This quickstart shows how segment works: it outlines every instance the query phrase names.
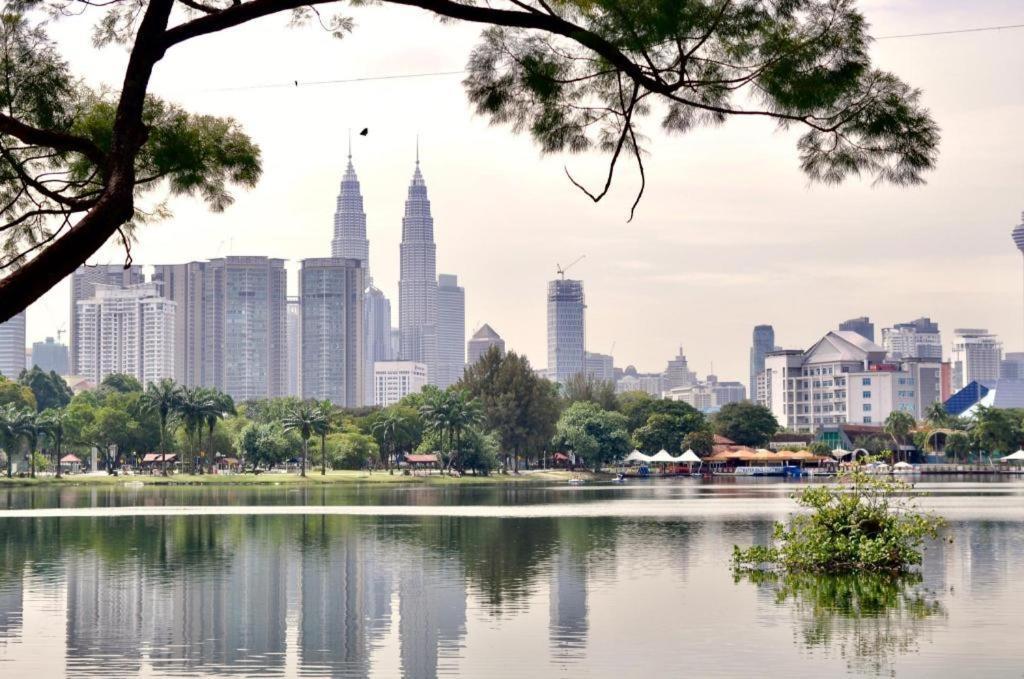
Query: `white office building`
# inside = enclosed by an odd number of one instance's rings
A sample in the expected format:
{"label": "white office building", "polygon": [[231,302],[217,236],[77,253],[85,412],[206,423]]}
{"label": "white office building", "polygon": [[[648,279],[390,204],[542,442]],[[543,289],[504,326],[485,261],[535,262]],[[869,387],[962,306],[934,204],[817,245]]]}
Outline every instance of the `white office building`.
{"label": "white office building", "polygon": [[428,382],[428,367],[422,363],[407,361],[385,361],[376,363],[374,367],[375,405],[385,407],[395,404],[407,395],[419,392]]}
{"label": "white office building", "polygon": [[26,313],[22,311],[0,325],[0,375],[10,380],[14,381],[18,379],[21,373],[25,369],[26,335]]}
{"label": "white office building", "polygon": [[973,328],[954,329],[954,338],[952,352],[952,387],[955,392],[976,381],[987,386],[994,385],[999,378],[1002,358],[1002,344],[994,334],[989,333],[987,329]]}
{"label": "white office building", "polygon": [[547,301],[548,379],[561,383],[585,371],[585,301],[582,281],[562,278],[548,282]]}
{"label": "white office building", "polygon": [[[856,332],[852,331],[832,331],[806,351],[790,350],[772,352],[766,355],[764,377],[764,404],[773,412],[781,427],[798,432],[815,432],[822,427],[848,423],[880,425],[895,410],[905,411],[919,419],[928,405],[937,400],[940,366],[937,361],[916,360],[910,364],[897,365],[885,363],[885,349]],[[926,387],[923,391],[919,383],[926,378]]]}
{"label": "white office building", "polygon": [[78,361],[75,373],[98,385],[106,376],[117,373],[129,374],[144,384],[175,376],[175,309],[176,303],[161,296],[156,284],[150,283],[121,288],[112,286],[96,285],[92,299],[78,301],[76,311],[76,324],[79,332]]}

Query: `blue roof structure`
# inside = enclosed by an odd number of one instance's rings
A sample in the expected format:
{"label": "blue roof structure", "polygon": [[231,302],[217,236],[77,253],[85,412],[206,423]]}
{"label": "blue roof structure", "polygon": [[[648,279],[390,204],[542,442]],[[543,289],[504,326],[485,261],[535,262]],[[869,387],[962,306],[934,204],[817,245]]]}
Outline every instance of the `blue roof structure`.
{"label": "blue roof structure", "polygon": [[951,396],[944,404],[947,413],[953,416],[959,416],[977,403],[989,393],[990,388],[976,381],[973,381]]}

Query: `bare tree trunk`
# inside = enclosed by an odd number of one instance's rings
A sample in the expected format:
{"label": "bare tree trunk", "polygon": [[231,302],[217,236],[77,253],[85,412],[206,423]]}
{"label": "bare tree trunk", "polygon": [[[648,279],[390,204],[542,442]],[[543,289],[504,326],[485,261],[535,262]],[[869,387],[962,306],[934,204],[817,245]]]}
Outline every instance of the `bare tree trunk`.
{"label": "bare tree trunk", "polygon": [[308,439],[304,437],[303,442],[303,448],[301,464],[301,477],[306,477],[306,464],[308,445]]}

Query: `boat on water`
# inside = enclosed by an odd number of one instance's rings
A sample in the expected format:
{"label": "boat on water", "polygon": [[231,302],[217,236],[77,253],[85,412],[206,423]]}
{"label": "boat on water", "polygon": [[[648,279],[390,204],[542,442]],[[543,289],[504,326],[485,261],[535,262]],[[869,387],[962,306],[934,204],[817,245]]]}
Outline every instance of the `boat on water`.
{"label": "boat on water", "polygon": [[744,466],[742,467],[737,467],[734,472],[735,476],[782,476],[793,475],[788,469],[797,469],[784,466]]}

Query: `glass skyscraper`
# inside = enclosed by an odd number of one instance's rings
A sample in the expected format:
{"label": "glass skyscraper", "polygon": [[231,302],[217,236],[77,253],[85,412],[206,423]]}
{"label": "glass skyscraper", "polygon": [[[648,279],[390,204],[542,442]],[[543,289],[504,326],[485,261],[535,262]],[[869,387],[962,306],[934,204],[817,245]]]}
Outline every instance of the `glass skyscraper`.
{"label": "glass skyscraper", "polygon": [[582,280],[558,279],[548,282],[547,304],[548,378],[563,384],[571,377],[585,371],[585,300]]}

